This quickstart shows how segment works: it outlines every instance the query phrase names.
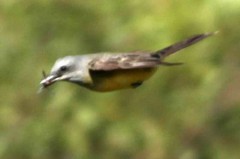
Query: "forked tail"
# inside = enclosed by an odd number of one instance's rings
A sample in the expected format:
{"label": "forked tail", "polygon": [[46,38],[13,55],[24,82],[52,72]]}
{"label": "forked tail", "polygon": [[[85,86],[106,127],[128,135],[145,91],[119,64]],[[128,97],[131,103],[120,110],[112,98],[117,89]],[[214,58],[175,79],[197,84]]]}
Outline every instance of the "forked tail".
{"label": "forked tail", "polygon": [[153,53],[153,56],[158,56],[162,59],[163,59],[168,56],[178,51],[194,44],[210,36],[217,34],[217,32],[210,32],[212,33],[207,33],[195,35],[189,38],[188,38],[185,40],[178,42],[163,49],[157,51]]}

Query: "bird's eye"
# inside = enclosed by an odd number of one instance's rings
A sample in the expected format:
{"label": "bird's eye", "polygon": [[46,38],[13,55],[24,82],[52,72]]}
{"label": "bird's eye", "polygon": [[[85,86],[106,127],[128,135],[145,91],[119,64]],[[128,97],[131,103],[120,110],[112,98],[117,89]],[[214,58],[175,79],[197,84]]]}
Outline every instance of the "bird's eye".
{"label": "bird's eye", "polygon": [[61,66],[60,69],[61,72],[63,72],[67,71],[67,66]]}

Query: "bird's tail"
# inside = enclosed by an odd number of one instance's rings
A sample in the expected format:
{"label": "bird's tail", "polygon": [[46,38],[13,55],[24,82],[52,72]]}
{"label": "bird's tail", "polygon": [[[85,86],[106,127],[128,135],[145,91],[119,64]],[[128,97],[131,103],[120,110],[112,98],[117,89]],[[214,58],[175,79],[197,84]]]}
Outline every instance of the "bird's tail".
{"label": "bird's tail", "polygon": [[178,51],[194,44],[210,36],[217,34],[219,32],[209,32],[211,33],[207,33],[195,35],[189,38],[188,38],[185,40],[178,42],[163,49],[157,51],[152,54],[154,56],[158,56],[161,58],[159,59],[164,59],[166,57]]}

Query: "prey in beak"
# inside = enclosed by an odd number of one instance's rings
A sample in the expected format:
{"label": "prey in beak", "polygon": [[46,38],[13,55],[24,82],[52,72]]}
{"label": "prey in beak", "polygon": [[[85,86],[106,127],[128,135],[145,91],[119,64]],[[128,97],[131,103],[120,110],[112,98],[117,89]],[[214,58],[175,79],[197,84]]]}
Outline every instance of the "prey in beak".
{"label": "prey in beak", "polygon": [[43,90],[44,89],[48,87],[54,83],[58,80],[58,76],[54,75],[46,75],[45,71],[43,70],[42,72],[43,78],[40,83],[40,87],[38,91],[38,93],[41,93]]}

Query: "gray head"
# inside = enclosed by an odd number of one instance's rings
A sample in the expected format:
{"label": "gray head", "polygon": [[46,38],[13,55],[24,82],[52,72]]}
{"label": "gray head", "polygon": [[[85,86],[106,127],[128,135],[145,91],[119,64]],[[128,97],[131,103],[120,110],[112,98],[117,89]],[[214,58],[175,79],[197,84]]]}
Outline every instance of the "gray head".
{"label": "gray head", "polygon": [[81,81],[82,72],[81,61],[82,61],[80,57],[76,56],[67,56],[57,60],[51,70],[50,74],[43,79],[40,83],[41,84],[43,88],[45,88],[58,81],[65,81],[76,82]]}

